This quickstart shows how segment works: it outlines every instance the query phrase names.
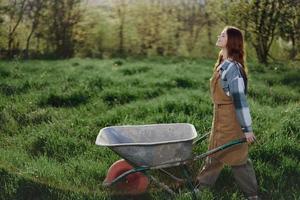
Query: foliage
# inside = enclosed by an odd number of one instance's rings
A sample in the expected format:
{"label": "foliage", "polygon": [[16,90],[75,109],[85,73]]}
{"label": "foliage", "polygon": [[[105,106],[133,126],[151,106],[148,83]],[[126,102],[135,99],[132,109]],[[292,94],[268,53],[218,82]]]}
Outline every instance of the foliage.
{"label": "foliage", "polygon": [[251,60],[257,60],[262,63],[268,63],[269,59],[277,60],[298,59],[299,37],[299,1],[289,0],[269,1],[271,0],[253,1],[221,1],[213,0],[209,1],[189,0],[160,1],[136,0],[122,0],[104,1],[96,6],[88,4],[85,0],[65,0],[61,1],[53,0],[13,0],[13,1],[0,1],[0,21],[2,29],[0,39],[1,56],[5,58],[19,57],[24,58],[69,58],[75,56],[84,57],[103,58],[137,56],[149,57],[156,56],[174,56],[212,58],[216,56],[215,39],[225,25],[234,25],[242,29],[245,35],[247,51]]}

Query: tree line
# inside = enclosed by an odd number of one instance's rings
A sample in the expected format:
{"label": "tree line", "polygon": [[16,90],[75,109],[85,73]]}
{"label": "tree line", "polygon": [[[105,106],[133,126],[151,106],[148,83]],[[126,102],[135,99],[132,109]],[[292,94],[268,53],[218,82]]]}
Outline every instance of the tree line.
{"label": "tree line", "polygon": [[234,25],[243,30],[249,51],[253,51],[255,56],[260,63],[267,63],[271,59],[276,59],[276,56],[272,55],[272,47],[284,53],[284,59],[298,59],[300,46],[300,0],[226,0],[222,1],[212,0],[115,0],[95,6],[90,5],[88,0],[0,0],[0,49],[1,57],[10,59],[15,57],[28,58],[68,58],[76,56],[87,57],[95,57],[99,58],[117,56],[156,56],[216,57],[215,37],[225,25]]}

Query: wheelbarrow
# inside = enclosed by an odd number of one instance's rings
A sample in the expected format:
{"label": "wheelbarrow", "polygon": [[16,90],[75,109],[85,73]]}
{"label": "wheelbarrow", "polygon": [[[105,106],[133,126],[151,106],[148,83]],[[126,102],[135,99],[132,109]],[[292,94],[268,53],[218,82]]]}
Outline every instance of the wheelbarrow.
{"label": "wheelbarrow", "polygon": [[[214,149],[208,151],[202,154],[193,156],[192,151],[193,144],[203,141],[210,133],[207,133],[201,136],[198,136],[194,126],[188,123],[172,123],[168,124],[133,125],[113,126],[102,128],[99,133],[96,140],[96,145],[108,147],[124,159],[119,160],[112,164],[108,170],[107,175],[103,183],[104,187],[115,187],[118,191],[122,191],[126,194],[135,195],[143,193],[147,190],[150,180],[161,188],[173,195],[177,194],[169,186],[159,180],[149,173],[149,170],[158,170],[169,176],[176,181],[185,183],[192,192],[193,198],[197,198],[194,191],[195,187],[192,180],[188,164],[192,162],[206,157],[212,154],[242,143],[246,142],[245,138],[231,141]],[[165,169],[177,166],[182,168],[183,178],[177,177]]]}

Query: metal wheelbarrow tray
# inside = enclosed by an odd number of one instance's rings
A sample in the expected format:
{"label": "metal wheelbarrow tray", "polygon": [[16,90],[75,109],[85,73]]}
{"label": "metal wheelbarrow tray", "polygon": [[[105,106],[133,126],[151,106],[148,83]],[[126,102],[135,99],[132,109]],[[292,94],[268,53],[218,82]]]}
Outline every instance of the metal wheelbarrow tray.
{"label": "metal wheelbarrow tray", "polygon": [[174,163],[183,161],[191,158],[193,141],[197,136],[197,132],[192,124],[184,123],[174,123],[172,124],[163,124],[141,125],[113,126],[101,129],[96,141],[97,145],[108,147],[135,166],[144,166],[150,167],[161,166],[168,163]]}

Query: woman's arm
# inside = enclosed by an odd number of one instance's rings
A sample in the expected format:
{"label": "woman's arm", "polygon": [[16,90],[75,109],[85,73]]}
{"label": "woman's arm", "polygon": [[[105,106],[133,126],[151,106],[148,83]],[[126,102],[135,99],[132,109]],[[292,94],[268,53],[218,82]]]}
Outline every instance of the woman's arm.
{"label": "woman's arm", "polygon": [[229,95],[232,97],[237,117],[238,120],[244,133],[247,133],[252,132],[252,123],[249,106],[247,100],[245,93],[245,86],[244,81],[241,75],[238,67],[235,63],[231,63],[227,70],[226,69],[224,76],[227,81],[227,86]]}

